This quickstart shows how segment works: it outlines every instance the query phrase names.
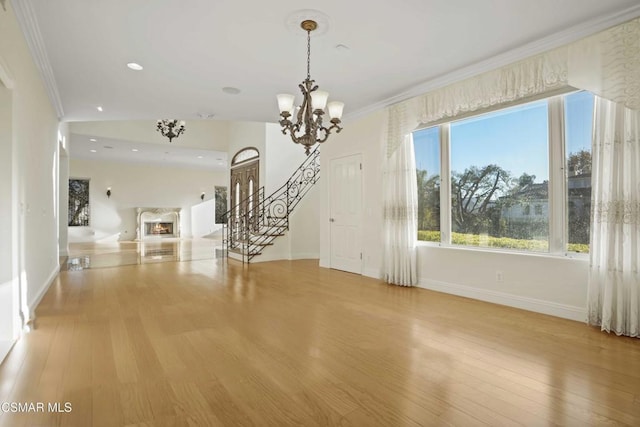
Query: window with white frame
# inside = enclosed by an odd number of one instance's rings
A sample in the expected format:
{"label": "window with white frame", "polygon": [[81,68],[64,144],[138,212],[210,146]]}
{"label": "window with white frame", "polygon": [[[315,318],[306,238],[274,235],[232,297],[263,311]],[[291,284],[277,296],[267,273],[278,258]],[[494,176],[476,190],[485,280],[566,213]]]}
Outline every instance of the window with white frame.
{"label": "window with white frame", "polygon": [[567,179],[566,186],[567,237],[566,245],[569,252],[589,252],[591,198],[591,147],[594,99],[592,94],[588,92],[579,92],[565,97],[565,119],[566,175]]}
{"label": "window with white frame", "polygon": [[439,127],[431,127],[413,134],[416,158],[418,198],[418,240],[438,242],[441,240],[440,233],[440,137]]}
{"label": "window with white frame", "polygon": [[446,244],[536,252],[588,252],[589,236],[591,177],[591,128],[594,96],[587,92],[577,92],[508,108],[419,130],[413,134],[416,159],[418,190],[418,239]]}
{"label": "window with white frame", "polygon": [[68,212],[68,226],[88,226],[90,217],[89,190],[89,179],[69,179]]}

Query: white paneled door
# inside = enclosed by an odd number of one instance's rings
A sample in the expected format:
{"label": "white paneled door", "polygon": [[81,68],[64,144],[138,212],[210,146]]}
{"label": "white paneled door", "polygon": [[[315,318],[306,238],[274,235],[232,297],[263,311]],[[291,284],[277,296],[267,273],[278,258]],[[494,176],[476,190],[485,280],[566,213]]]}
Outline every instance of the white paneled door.
{"label": "white paneled door", "polygon": [[361,153],[331,160],[330,167],[330,246],[331,250],[330,261],[330,268],[361,274],[362,270],[362,160]]}

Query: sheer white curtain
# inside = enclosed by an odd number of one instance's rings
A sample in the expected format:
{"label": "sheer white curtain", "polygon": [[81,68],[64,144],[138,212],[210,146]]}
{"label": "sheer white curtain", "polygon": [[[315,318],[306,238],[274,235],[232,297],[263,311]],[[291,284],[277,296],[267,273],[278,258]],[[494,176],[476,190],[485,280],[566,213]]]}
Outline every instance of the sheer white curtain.
{"label": "sheer white curtain", "polygon": [[383,277],[389,283],[404,286],[411,286],[417,284],[416,247],[417,235],[417,184],[415,158],[411,133],[404,135],[403,141],[386,159],[383,175]]}
{"label": "sheer white curtain", "polygon": [[625,107],[621,104],[596,97],[592,155],[592,213],[589,286],[588,291],[588,324],[601,326],[602,330],[632,337],[640,337],[640,277],[638,269],[640,262],[640,112]]}
{"label": "sheer white curtain", "polygon": [[588,292],[588,324],[600,326],[603,331],[640,338],[640,278],[638,269],[640,261],[640,89],[640,19],[635,19],[583,39],[569,46],[568,55],[568,82],[573,86],[590,91],[596,94],[592,148],[592,203],[590,265]]}

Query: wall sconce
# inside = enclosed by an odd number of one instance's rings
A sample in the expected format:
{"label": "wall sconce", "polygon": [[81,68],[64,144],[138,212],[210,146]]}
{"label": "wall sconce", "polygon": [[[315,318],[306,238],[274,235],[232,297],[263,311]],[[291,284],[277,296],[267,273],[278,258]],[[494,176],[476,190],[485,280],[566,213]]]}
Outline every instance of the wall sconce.
{"label": "wall sconce", "polygon": [[111,189],[112,188],[108,187],[106,193],[107,197],[110,198],[111,194]]}
{"label": "wall sconce", "polygon": [[202,201],[204,201],[205,195],[205,194],[206,193],[202,192],[200,197]]}

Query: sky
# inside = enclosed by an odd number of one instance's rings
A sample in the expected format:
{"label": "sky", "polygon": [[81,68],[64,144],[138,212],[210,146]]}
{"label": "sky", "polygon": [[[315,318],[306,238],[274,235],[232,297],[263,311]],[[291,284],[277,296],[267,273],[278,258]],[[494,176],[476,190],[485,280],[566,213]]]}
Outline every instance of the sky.
{"label": "sky", "polygon": [[[473,165],[480,167],[495,163],[511,173],[515,179],[525,173],[536,176],[535,182],[542,182],[548,179],[548,135],[547,124],[548,120],[547,103],[543,100],[450,123],[451,145],[451,171],[460,172]],[[567,154],[586,149],[590,150],[591,140],[591,124],[593,108],[593,95],[587,92],[579,92],[568,95],[565,99]],[[438,132],[437,127],[414,132],[414,142],[417,169],[427,169],[429,176],[439,173],[439,155]]]}

